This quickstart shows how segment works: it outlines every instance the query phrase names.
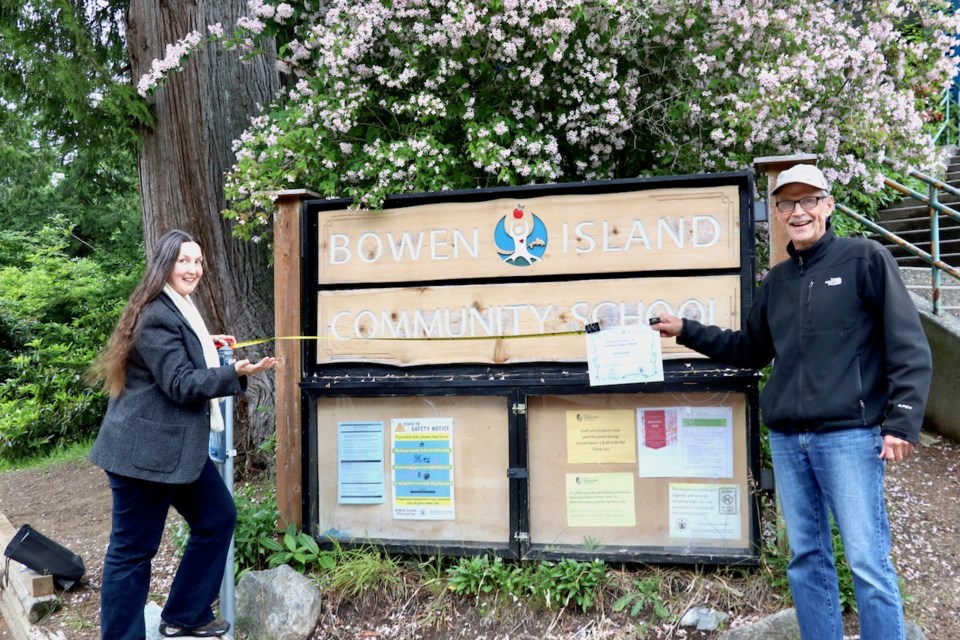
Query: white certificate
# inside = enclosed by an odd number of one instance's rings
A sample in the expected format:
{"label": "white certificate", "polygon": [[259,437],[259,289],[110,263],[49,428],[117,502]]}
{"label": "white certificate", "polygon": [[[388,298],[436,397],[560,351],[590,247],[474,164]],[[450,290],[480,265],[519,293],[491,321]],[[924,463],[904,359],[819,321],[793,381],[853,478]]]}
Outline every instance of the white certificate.
{"label": "white certificate", "polygon": [[586,334],[588,371],[591,386],[664,381],[660,334],[648,326],[641,324],[631,324]]}

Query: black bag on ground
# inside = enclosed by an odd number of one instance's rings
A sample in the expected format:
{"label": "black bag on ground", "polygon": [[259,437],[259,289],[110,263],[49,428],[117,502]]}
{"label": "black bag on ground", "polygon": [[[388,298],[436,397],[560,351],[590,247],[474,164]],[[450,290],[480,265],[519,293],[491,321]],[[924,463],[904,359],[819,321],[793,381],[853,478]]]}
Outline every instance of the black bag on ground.
{"label": "black bag on ground", "polygon": [[69,590],[85,574],[85,568],[81,557],[36,531],[26,523],[17,532],[4,551],[5,556],[43,575],[52,575],[55,583],[60,588]]}

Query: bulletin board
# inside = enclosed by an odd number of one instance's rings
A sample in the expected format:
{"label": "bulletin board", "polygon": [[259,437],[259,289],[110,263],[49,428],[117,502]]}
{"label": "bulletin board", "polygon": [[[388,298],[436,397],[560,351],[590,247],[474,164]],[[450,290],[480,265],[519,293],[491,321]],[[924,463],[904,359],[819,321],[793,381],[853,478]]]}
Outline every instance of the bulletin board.
{"label": "bulletin board", "polygon": [[[506,545],[510,538],[510,494],[506,472],[509,452],[507,399],[502,396],[457,396],[453,397],[352,397],[320,398],[316,404],[318,443],[316,465],[319,483],[316,520],[317,529],[323,536],[345,541],[366,540],[423,544],[450,542],[466,547]],[[450,429],[449,448],[452,455],[450,514],[412,514],[406,519],[395,514],[396,467],[394,463],[391,430],[401,428],[400,423],[414,420],[427,424],[439,424]],[[384,432],[382,458],[384,489],[382,500],[365,503],[344,503],[338,487],[338,477],[343,466],[337,441],[344,424],[382,424]]]}
{"label": "bulletin board", "polygon": [[[750,563],[759,558],[756,478],[759,474],[758,372],[728,367],[654,334],[664,377],[637,382],[594,378],[588,370],[587,326],[608,330],[637,325],[649,332],[649,318],[666,312],[733,330],[743,327],[755,289],[752,175],[740,172],[398,195],[389,197],[380,211],[357,211],[350,200],[306,199],[292,222],[293,204],[276,218],[277,335],[305,337],[278,344],[278,353],[288,364],[278,376],[278,502],[287,521],[298,522],[321,543],[376,544],[390,550],[461,555],[492,553],[511,558],[597,557],[616,561]],[[576,427],[577,419],[612,424],[618,442],[599,440],[603,454],[591,453],[596,433]],[[718,531],[707,511],[714,506],[723,517]],[[719,450],[723,468],[710,454]]]}
{"label": "bulletin board", "polygon": [[590,551],[600,548],[617,549],[622,553],[669,552],[673,554],[750,553],[753,509],[748,480],[748,396],[740,392],[684,392],[680,393],[543,395],[528,397],[529,480],[531,509],[529,530],[531,555],[547,550]]}

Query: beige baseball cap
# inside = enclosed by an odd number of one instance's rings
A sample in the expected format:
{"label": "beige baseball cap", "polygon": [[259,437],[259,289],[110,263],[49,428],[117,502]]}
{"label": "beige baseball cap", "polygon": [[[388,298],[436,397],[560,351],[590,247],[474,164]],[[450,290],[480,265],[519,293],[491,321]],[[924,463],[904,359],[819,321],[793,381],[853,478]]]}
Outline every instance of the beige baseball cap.
{"label": "beige baseball cap", "polygon": [[783,171],[777,176],[776,185],[772,192],[775,193],[783,187],[790,184],[799,183],[809,185],[823,190],[829,193],[830,189],[829,183],[820,169],[814,165],[808,164],[797,164]]}

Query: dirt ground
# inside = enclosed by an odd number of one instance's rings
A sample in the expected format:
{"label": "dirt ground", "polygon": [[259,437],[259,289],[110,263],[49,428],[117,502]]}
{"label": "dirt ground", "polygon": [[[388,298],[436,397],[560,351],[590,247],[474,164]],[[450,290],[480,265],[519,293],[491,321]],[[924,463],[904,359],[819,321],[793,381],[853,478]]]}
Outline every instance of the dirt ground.
{"label": "dirt ground", "polygon": [[[895,559],[907,596],[907,616],[921,625],[930,640],[955,640],[960,638],[960,496],[960,445],[933,435],[908,461],[889,467],[887,486]],[[641,622],[606,610],[590,615],[550,612],[533,615],[519,608],[514,614],[502,611],[493,616],[477,611],[471,602],[461,601],[440,606],[432,595],[421,592],[385,608],[383,602],[347,603],[327,599],[324,616],[315,638],[331,639],[440,638],[555,638],[559,639],[622,638],[711,638],[719,635],[687,631],[666,623],[652,624],[641,632]],[[0,474],[0,510],[16,528],[26,522],[83,557],[88,574],[80,587],[64,595],[61,609],[41,623],[47,628],[60,631],[71,640],[98,639],[99,580],[110,527],[110,493],[103,472],[85,462],[63,463],[45,470],[14,471]],[[161,550],[154,562],[151,597],[161,604],[177,567],[169,531],[178,516],[171,514]],[[774,611],[758,611],[756,594],[743,593],[740,605],[733,601],[730,609],[732,626],[756,620],[760,615]],[[432,617],[436,623],[432,631],[416,624]],[[12,638],[0,620],[0,640]],[[848,628],[854,633],[856,622],[852,616]]]}

